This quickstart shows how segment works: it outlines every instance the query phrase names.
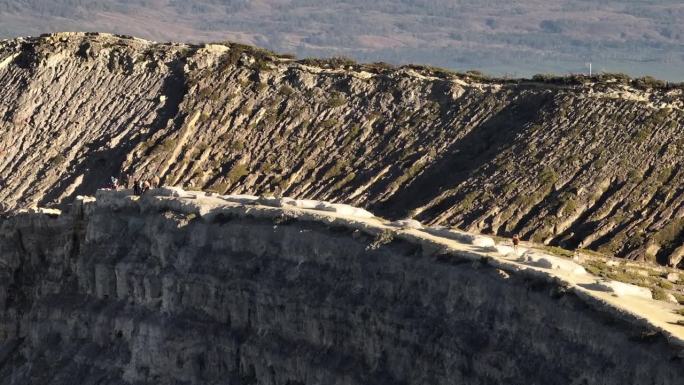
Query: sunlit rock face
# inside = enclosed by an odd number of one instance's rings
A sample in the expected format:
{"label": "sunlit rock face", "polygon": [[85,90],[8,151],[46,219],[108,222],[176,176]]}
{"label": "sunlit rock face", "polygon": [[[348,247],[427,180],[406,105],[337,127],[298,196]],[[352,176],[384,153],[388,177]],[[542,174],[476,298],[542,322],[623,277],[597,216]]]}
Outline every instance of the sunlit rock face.
{"label": "sunlit rock face", "polygon": [[588,303],[552,280],[511,270],[506,273],[472,256],[376,231],[368,215],[337,217],[335,213],[241,203],[201,193],[178,194],[161,191],[137,200],[123,192],[99,193],[97,201],[79,199],[68,212],[22,213],[0,221],[0,384],[521,384],[679,384],[684,375],[684,366],[678,348],[626,315]]}
{"label": "sunlit rock face", "polygon": [[0,211],[70,202],[76,195],[92,195],[113,177],[158,180],[163,184],[235,194],[274,194],[352,204],[393,219],[413,218],[425,223],[456,226],[470,231],[520,237],[567,248],[586,248],[635,259],[656,260],[662,264],[681,265],[684,254],[684,194],[680,193],[684,178],[684,87],[609,75],[552,79],[493,79],[418,66],[396,68],[319,59],[296,60],[238,44],[167,44],[104,34],[66,33],[0,41]]}

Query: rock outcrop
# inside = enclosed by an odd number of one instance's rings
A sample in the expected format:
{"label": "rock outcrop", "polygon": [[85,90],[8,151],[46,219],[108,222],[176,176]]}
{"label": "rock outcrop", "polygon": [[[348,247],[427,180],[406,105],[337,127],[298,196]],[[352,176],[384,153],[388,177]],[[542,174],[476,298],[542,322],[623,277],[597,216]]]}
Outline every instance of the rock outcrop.
{"label": "rock outcrop", "polygon": [[53,211],[21,213],[0,222],[0,384],[378,384],[645,384],[679,384],[684,375],[683,341],[642,319],[608,305],[587,292],[545,273],[544,268],[582,277],[587,273],[532,258],[539,268],[522,269],[487,256],[488,249],[472,239],[446,246],[432,235],[408,223],[384,222],[359,210],[354,217],[343,205],[334,210],[311,204],[314,209],[302,208],[293,200],[265,200],[162,189],[138,199],[125,192],[100,191],[96,199],[79,199],[66,214]]}
{"label": "rock outcrop", "polygon": [[379,65],[358,65],[341,60],[296,60],[236,44],[159,44],[138,39],[97,34],[60,34],[0,42],[0,199],[5,210],[69,201],[79,194],[92,194],[113,175],[160,179],[161,183],[233,193],[271,193],[354,204],[394,219],[413,218],[429,224],[455,225],[469,230],[506,235],[520,233],[522,237],[569,248],[582,247],[636,259],[657,259],[660,263],[680,264],[684,242],[683,89],[642,80],[627,81],[619,77],[537,80],[499,80],[446,73],[437,69],[410,66],[394,69]]}

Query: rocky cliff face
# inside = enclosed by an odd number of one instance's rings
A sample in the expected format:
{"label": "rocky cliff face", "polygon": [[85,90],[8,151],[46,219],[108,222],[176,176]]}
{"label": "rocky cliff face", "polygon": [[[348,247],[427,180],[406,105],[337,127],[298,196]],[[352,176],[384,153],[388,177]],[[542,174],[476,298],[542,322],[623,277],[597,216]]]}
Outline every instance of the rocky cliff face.
{"label": "rocky cliff face", "polygon": [[160,44],[130,38],[93,34],[61,34],[0,42],[0,198],[7,209],[67,200],[102,186],[110,175],[129,175],[135,178],[158,178],[165,184],[232,192],[270,193],[345,202],[363,206],[390,218],[412,217],[428,223],[455,225],[467,229],[506,235],[519,232],[523,237],[571,248],[585,247],[632,258],[653,259],[677,266],[684,255],[684,171],[682,164],[684,144],[682,87],[660,87],[651,82],[615,78],[538,81],[503,81],[418,67],[391,69],[381,65],[357,65],[341,60],[294,60],[235,44],[204,45]]}
{"label": "rocky cliff face", "polygon": [[370,224],[300,210],[233,204],[212,197],[209,204],[197,204],[194,199],[149,195],[140,200],[115,193],[102,193],[96,202],[79,200],[70,214],[20,214],[0,223],[0,384],[402,384],[647,384],[679,384],[684,373],[680,348],[635,320],[584,300],[559,282],[519,271],[501,271],[473,254],[451,251],[404,237],[389,237]]}

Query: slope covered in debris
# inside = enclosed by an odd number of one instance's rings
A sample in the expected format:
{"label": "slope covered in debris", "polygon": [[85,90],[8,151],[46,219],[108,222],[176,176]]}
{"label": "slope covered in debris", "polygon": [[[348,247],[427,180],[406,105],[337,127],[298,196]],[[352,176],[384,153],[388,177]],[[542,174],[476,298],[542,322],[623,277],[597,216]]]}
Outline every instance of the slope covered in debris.
{"label": "slope covered in debris", "polygon": [[192,45],[155,43],[138,39],[98,34],[60,34],[0,42],[0,198],[5,210],[62,202],[80,194],[91,194],[112,175],[159,179],[163,184],[208,189],[222,193],[266,193],[350,203],[393,219],[414,218],[425,223],[458,226],[467,230],[504,235],[520,233],[524,238],[568,248],[587,248],[621,256],[679,265],[684,255],[683,89],[646,78],[631,80],[616,76],[512,80],[490,79],[477,74],[458,74],[420,66],[393,68],[380,64],[359,65],[345,60],[294,59],[235,44]]}

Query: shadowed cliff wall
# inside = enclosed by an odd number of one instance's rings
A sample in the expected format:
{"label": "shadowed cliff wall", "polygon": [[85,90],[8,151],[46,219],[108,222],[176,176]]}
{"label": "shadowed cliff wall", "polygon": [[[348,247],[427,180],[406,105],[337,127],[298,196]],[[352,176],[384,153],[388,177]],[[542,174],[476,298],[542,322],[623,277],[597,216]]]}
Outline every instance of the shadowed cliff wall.
{"label": "shadowed cliff wall", "polygon": [[492,266],[399,239],[389,239],[322,219],[313,221],[290,214],[264,214],[257,208],[235,206],[211,217],[184,213],[171,198],[148,196],[138,203],[132,200],[77,204],[73,213],[54,217],[36,214],[19,214],[0,223],[0,384],[153,384],[677,384],[684,376],[684,364],[663,337],[590,306],[551,281],[500,271]]}

